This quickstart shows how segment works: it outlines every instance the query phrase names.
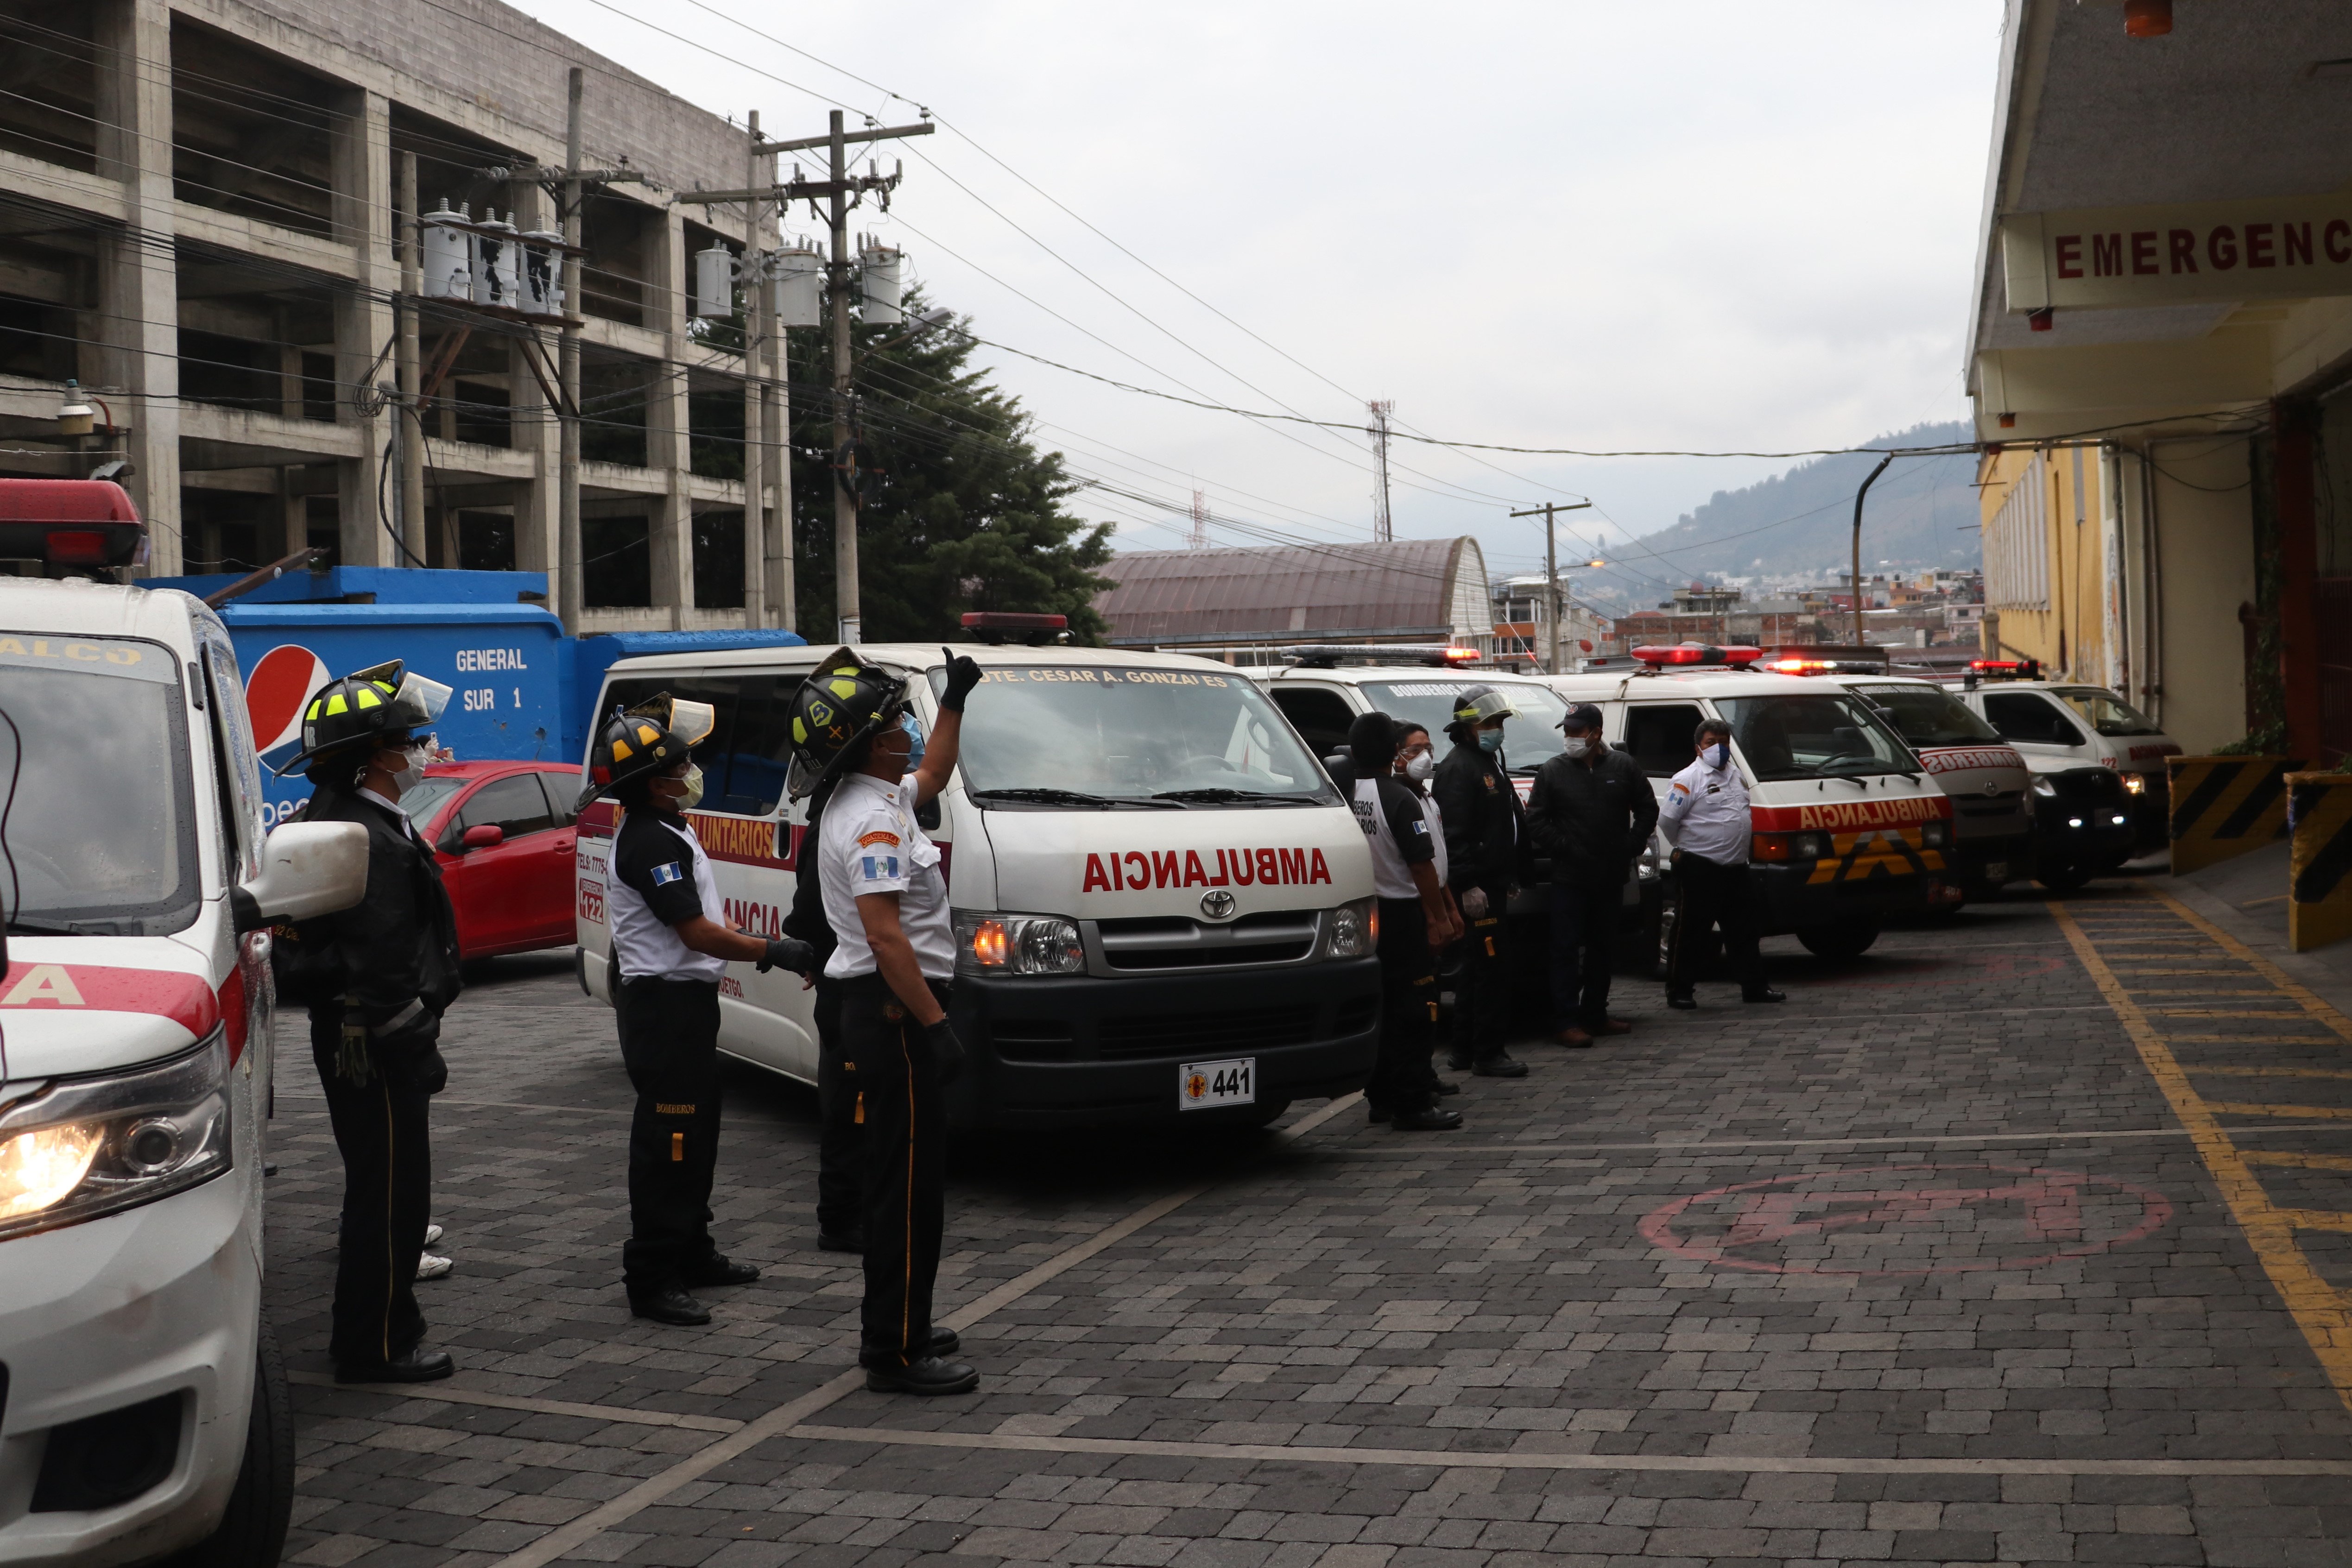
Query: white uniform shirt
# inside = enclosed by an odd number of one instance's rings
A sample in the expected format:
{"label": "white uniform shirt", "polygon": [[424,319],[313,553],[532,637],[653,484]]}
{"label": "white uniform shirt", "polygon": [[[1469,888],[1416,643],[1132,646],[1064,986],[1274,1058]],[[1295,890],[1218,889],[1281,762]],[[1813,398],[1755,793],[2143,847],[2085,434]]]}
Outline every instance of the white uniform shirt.
{"label": "white uniform shirt", "polygon": [[625,812],[610,857],[606,898],[614,953],[624,980],[646,977],[716,982],[725,975],[728,960],[688,948],[670,924],[700,915],[723,925],[723,905],[709,860],[691,831],[650,810]]}
{"label": "white uniform shirt", "polygon": [[898,893],[901,925],[925,977],[945,981],[953,976],[954,947],[940,854],[914,819],[916,776],[909,774],[894,786],[863,773],[842,777],[822,815],[817,852],[820,883],[826,920],[839,940],[824,973],[835,980],[874,974],[878,968],[855,901],[861,894]]}
{"label": "white uniform shirt", "polygon": [[1660,809],[1660,825],[1670,844],[1719,864],[1746,864],[1750,859],[1752,830],[1748,792],[1734,759],[1719,769],[1702,758],[1674,776]]}
{"label": "white uniform shirt", "polygon": [[1355,781],[1350,806],[1365,835],[1372,857],[1376,894],[1382,899],[1402,900],[1419,897],[1410,867],[1433,862],[1434,844],[1442,844],[1442,836],[1433,821],[1433,813],[1408,785],[1392,778],[1364,778]]}

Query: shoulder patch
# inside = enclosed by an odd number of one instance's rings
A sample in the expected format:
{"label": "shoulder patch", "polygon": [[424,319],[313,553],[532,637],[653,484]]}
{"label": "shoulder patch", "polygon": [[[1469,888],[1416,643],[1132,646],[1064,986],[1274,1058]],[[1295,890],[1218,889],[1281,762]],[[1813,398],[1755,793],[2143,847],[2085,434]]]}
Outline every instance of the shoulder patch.
{"label": "shoulder patch", "polygon": [[1678,779],[1672,782],[1671,788],[1674,792],[1687,794],[1691,793],[1690,786]]}
{"label": "shoulder patch", "polygon": [[1428,825],[1425,819],[1417,819],[1411,823],[1412,831],[1418,835],[1426,836],[1428,832]]}
{"label": "shoulder patch", "polygon": [[655,867],[650,871],[650,880],[656,887],[684,880],[680,862],[674,862]]}
{"label": "shoulder patch", "polygon": [[900,840],[897,834],[886,831],[877,830],[864,834],[856,841],[860,848],[869,848],[877,845],[884,845],[893,848],[900,847]]}

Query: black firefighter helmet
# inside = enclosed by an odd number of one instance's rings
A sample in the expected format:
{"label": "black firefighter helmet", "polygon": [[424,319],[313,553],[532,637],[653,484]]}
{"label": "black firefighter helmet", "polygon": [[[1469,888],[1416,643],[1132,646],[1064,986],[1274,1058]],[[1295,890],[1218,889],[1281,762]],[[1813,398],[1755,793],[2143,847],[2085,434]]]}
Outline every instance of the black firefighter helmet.
{"label": "black firefighter helmet", "polygon": [[791,707],[791,731],[795,760],[787,787],[793,799],[803,799],[839,768],[844,758],[858,743],[897,721],[906,704],[907,678],[862,662],[851,649],[844,645],[824,659],[795,692]]}
{"label": "black firefighter helmet", "polygon": [[404,661],[395,659],[328,682],[310,696],[303,710],[300,751],[275,771],[280,778],[340,750],[365,742],[382,743],[436,721],[448,700],[452,688],[404,670]]}
{"label": "black firefighter helmet", "polygon": [[634,779],[667,770],[687,758],[692,747],[709,737],[715,726],[715,710],[710,705],[675,698],[663,692],[624,710],[617,707],[604,726],[592,751],[587,780],[575,807],[575,815],[598,798]]}

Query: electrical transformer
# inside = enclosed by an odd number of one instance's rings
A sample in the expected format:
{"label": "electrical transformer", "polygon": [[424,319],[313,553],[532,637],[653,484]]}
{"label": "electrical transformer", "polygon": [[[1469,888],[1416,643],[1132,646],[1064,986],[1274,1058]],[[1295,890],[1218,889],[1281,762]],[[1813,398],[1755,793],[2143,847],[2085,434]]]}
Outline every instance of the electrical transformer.
{"label": "electrical transformer", "polygon": [[812,240],[797,239],[772,256],[771,303],[777,327],[816,327],[822,324],[822,284],[825,262]]}
{"label": "electrical transformer", "polygon": [[901,307],[902,292],[901,271],[903,252],[868,237],[858,253],[864,301],[863,319],[869,326],[896,326],[904,324],[906,318]]}
{"label": "electrical transformer", "polygon": [[562,256],[558,248],[562,243],[562,235],[556,231],[530,231],[520,235],[522,265],[520,307],[526,314],[554,317],[562,315],[564,308],[562,277]]}
{"label": "electrical transformer", "polygon": [[434,211],[424,215],[421,226],[421,238],[423,292],[426,298],[465,299],[473,298],[473,235],[449,225],[468,222],[466,209],[451,210],[445,197]]}
{"label": "electrical transformer", "polygon": [[473,278],[475,303],[520,309],[519,267],[519,237],[513,224],[497,219],[494,208],[478,227],[490,232],[475,235]]}
{"label": "electrical transformer", "polygon": [[724,319],[735,313],[732,297],[733,256],[724,246],[715,245],[695,255],[695,284],[692,314],[698,319]]}

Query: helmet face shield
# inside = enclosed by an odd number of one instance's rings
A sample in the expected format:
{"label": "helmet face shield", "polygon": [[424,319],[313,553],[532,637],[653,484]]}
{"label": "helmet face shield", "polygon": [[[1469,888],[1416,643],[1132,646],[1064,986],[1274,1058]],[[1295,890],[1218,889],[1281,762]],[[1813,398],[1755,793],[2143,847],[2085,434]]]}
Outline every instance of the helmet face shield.
{"label": "helmet face shield", "polygon": [[1454,716],[1455,722],[1481,726],[1492,719],[1515,716],[1517,712],[1503,693],[1490,686],[1477,686],[1461,693],[1455,699]]}
{"label": "helmet face shield", "polygon": [[435,723],[445,709],[453,688],[409,672],[402,678],[392,702],[386,725],[412,729]]}
{"label": "helmet face shield", "polygon": [[669,720],[666,727],[689,747],[698,745],[709,737],[715,728],[715,708],[710,705],[691,701],[672,699]]}

